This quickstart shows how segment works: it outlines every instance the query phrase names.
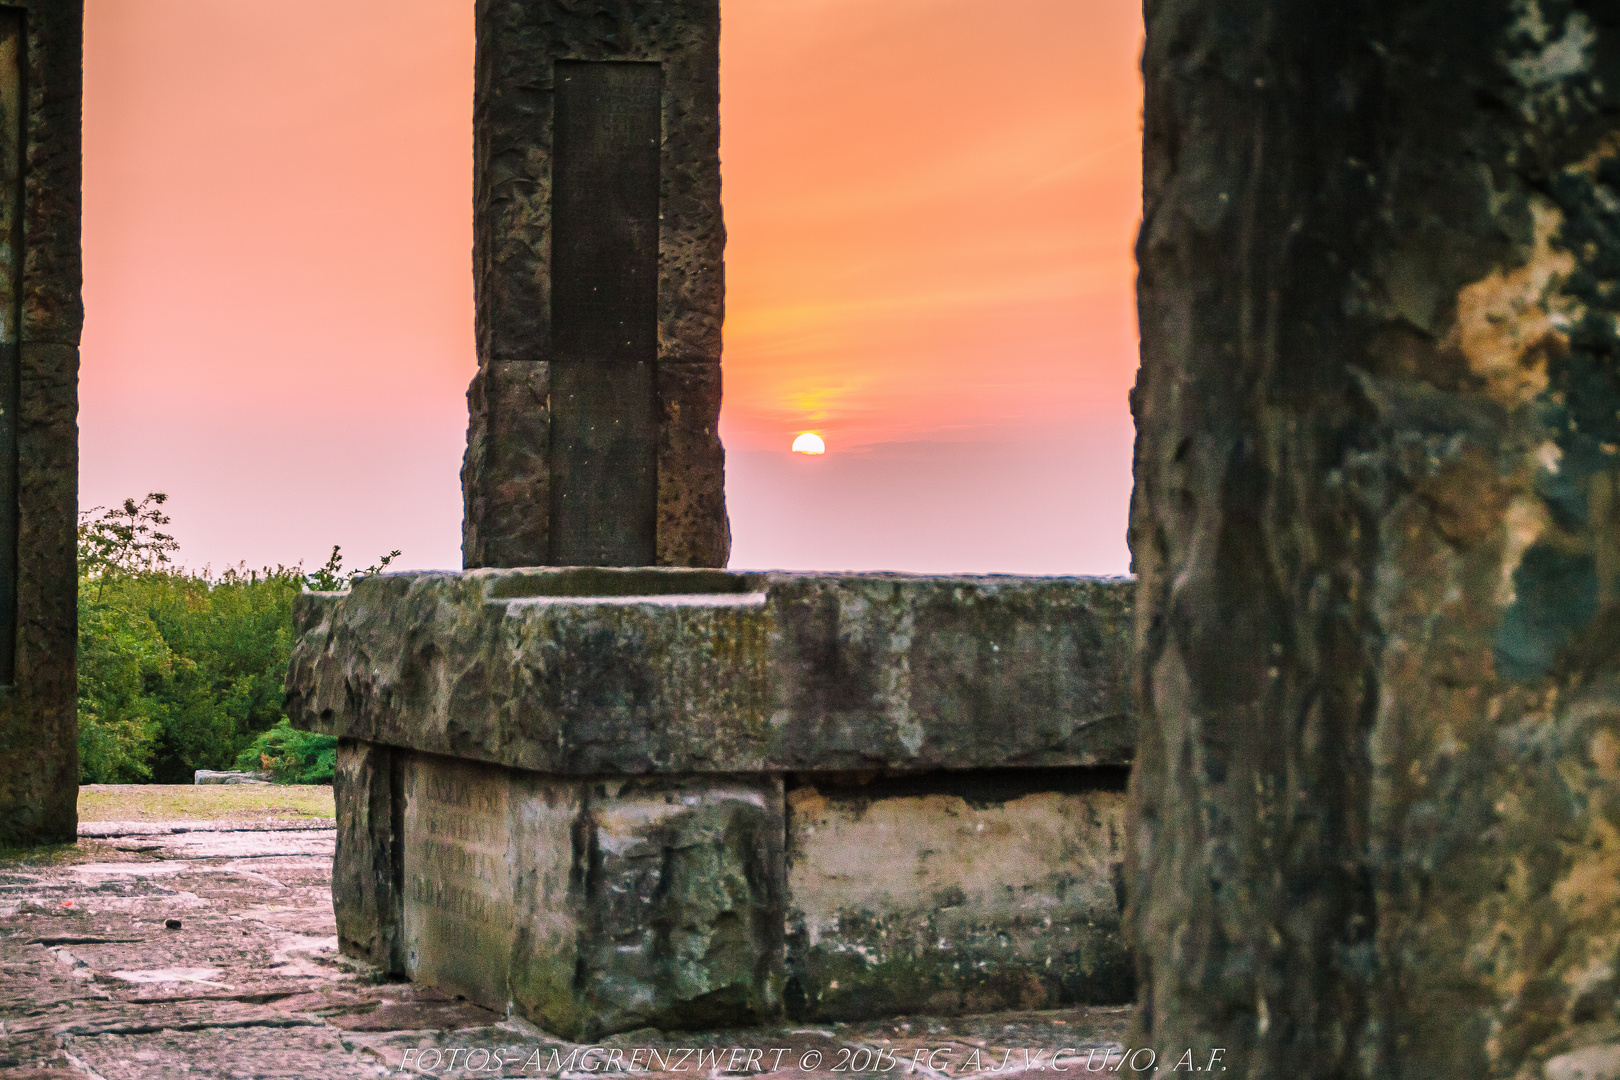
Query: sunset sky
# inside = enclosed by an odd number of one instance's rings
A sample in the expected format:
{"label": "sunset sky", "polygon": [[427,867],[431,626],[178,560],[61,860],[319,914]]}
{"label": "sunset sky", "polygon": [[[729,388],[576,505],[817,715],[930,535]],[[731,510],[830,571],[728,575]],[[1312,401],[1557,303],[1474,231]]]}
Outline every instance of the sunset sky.
{"label": "sunset sky", "polygon": [[[1137,365],[1131,247],[1139,217],[1140,3],[1126,0],[724,0],[721,147],[728,242],[723,418],[735,567],[1123,573],[1132,430],[1125,398]],[[187,565],[320,563],[335,542],[355,564],[400,547],[402,567],[459,567],[459,470],[466,429],[465,387],[474,370],[470,261],[472,10],[471,0],[86,0],[85,181],[85,327],[81,389],[81,506],[164,490]],[[826,438],[824,457],[790,454],[792,437],[810,429]]]}

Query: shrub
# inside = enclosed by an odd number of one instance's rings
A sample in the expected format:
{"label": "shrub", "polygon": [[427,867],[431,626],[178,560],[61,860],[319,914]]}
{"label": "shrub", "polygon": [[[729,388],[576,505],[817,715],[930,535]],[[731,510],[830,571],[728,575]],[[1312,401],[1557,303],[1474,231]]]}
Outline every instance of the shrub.
{"label": "shrub", "polygon": [[306,588],[340,588],[355,577],[382,570],[400,553],[395,550],[372,567],[343,574],[339,548],[316,573],[305,575],[301,567],[193,573],[173,567],[177,543],[163,529],[170,521],[161,511],[167,496],[156,492],[109,510],[100,506],[79,515],[79,734],[81,783],[159,782],[189,783],[196,768],[229,769],[240,760],[268,758],[279,778],[305,783],[329,781],[336,744],[332,738],[291,731],[282,712],[283,686],[292,639],[292,610],[295,597]]}
{"label": "shrub", "polygon": [[172,667],[172,655],[153,621],[124,611],[87,604],[82,590],[79,608],[78,665],[78,735],[81,782],[126,783],[151,779],[150,763],[161,726],[161,704],[146,691],[166,676]]}
{"label": "shrub", "polygon": [[304,784],[328,784],[332,782],[335,765],[336,739],[330,736],[306,732],[292,728],[287,718],[283,717],[272,727],[258,736],[237,758],[235,765],[237,769],[270,771],[278,782]]}
{"label": "shrub", "polygon": [[292,602],[302,587],[301,571],[231,572],[216,580],[167,570],[150,570],[92,580],[81,589],[79,642],[81,778],[85,782],[129,782],[140,778],[169,783],[189,782],[196,768],[228,769],[244,747],[282,717],[283,682],[292,635]]}

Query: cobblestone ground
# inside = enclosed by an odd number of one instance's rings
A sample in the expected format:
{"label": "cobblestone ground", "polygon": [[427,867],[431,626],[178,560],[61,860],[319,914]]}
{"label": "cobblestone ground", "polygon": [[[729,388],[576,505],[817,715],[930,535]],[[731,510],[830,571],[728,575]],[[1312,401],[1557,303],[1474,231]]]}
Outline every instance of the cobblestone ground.
{"label": "cobblestone ground", "polygon": [[0,1080],[60,1078],[337,1078],[390,1076],[599,1078],[760,1076],[778,1078],[917,1077],[921,1080],[1037,1074],[1057,1080],[1083,1073],[1155,1072],[1145,1056],[1121,1059],[1127,1008],[1089,1009],[694,1033],[636,1031],[594,1047],[582,1047],[425,987],[386,982],[338,955],[329,887],[333,834],[330,821],[296,820],[86,822],[77,846],[0,859]]}

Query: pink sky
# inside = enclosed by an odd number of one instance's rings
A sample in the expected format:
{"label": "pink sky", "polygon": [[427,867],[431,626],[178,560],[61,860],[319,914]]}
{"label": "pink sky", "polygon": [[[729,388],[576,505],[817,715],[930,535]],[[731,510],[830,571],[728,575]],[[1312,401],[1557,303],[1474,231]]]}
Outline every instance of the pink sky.
{"label": "pink sky", "polygon": [[[723,423],[736,566],[1123,573],[1132,430],[1125,399],[1137,365],[1131,249],[1139,213],[1140,5],[1130,0],[727,0],[723,8],[722,107],[728,290]],[[466,431],[465,388],[474,368],[470,264],[472,4],[447,0],[287,0],[272,7],[229,0],[86,0],[85,338],[81,392],[81,506],[163,489],[187,564],[321,562],[334,542],[361,564],[396,546],[408,567],[459,567],[459,465]],[[811,428],[828,439],[824,459],[789,454],[791,436]]]}

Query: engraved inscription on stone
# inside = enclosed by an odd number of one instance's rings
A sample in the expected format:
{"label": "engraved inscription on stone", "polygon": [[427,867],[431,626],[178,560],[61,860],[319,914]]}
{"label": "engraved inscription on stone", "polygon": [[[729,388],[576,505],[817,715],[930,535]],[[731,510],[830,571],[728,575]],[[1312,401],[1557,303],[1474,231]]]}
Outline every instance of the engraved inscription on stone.
{"label": "engraved inscription on stone", "polygon": [[657,63],[559,62],[555,66],[555,119],[553,151],[552,328],[557,357],[551,370],[551,563],[562,565],[650,565],[656,561],[657,437],[656,395],[660,152],[662,70]]}
{"label": "engraved inscription on stone", "polygon": [[26,13],[17,7],[0,8],[0,684],[9,685],[15,681],[19,524],[20,518],[19,495],[18,419],[20,400],[20,347],[21,331],[25,129]]}
{"label": "engraved inscription on stone", "polygon": [[413,756],[405,770],[403,915],[407,972],[427,984],[441,982],[468,988],[475,1000],[500,1004],[506,1000],[506,971],[513,919],[513,886],[510,857],[509,792],[504,771],[447,759]]}

